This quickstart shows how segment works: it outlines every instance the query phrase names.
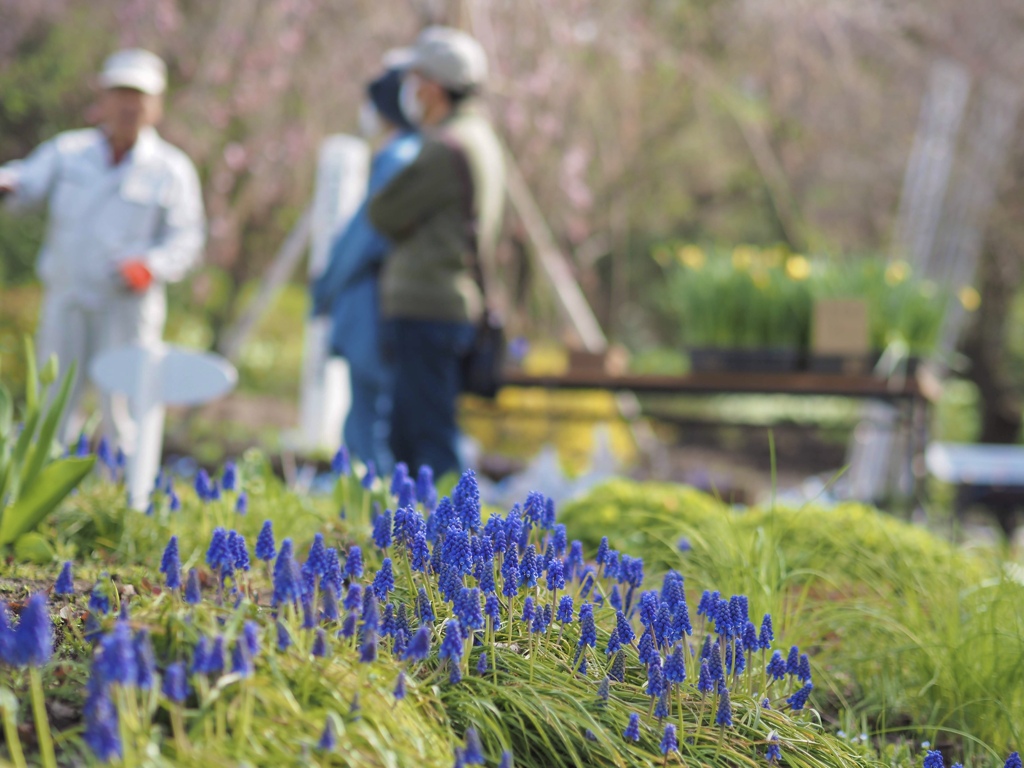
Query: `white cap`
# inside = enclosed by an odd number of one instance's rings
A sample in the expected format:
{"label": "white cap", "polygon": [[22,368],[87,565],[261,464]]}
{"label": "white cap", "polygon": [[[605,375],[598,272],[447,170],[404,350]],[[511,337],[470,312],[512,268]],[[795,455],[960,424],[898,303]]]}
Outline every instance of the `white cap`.
{"label": "white cap", "polygon": [[446,87],[458,90],[466,90],[482,85],[487,78],[488,70],[486,54],[478,42],[470,35],[450,27],[433,26],[423,29],[411,49],[412,59],[407,67],[418,71],[426,77]]}
{"label": "white cap", "polygon": [[129,88],[153,95],[161,95],[166,87],[166,66],[162,59],[147,50],[139,49],[125,49],[117,52],[108,57],[99,76],[100,85],[104,88]]}

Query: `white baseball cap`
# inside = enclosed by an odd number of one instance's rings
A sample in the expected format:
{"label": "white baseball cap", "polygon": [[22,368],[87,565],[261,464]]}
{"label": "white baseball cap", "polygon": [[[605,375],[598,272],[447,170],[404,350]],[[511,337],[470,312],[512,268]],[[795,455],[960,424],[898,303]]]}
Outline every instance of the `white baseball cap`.
{"label": "white baseball cap", "polygon": [[125,49],[117,52],[108,57],[99,76],[99,83],[104,88],[129,88],[153,95],[161,95],[166,87],[166,66],[162,59],[153,53],[143,49]]}
{"label": "white baseball cap", "polygon": [[488,73],[487,57],[482,47],[472,36],[451,27],[432,26],[423,30],[410,50],[412,58],[407,67],[418,71],[428,78],[446,87],[458,90],[466,90],[483,85]]}

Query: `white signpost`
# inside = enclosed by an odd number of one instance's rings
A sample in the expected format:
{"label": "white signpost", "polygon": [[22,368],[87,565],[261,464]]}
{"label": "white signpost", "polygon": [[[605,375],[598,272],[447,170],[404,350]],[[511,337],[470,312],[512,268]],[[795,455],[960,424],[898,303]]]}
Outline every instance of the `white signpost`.
{"label": "white signpost", "polygon": [[128,461],[128,486],[130,506],[140,511],[145,509],[161,464],[165,411],[167,405],[193,406],[205,403],[229,392],[237,383],[237,371],[227,360],[213,353],[201,353],[161,343],[153,346],[129,345],[106,351],[93,362],[89,374],[99,388],[107,394],[122,394],[128,397],[138,430],[135,448]]}
{"label": "white signpost", "polygon": [[[339,134],[327,137],[320,149],[312,213],[311,251],[309,261],[309,277],[311,281],[320,275],[328,264],[331,245],[336,235],[349,221],[365,198],[368,180],[370,153],[366,141],[352,136]],[[342,425],[351,404],[347,361],[329,355],[331,319],[327,317],[311,317],[306,324],[300,399],[299,447],[310,449],[323,448],[333,452],[340,446]]]}

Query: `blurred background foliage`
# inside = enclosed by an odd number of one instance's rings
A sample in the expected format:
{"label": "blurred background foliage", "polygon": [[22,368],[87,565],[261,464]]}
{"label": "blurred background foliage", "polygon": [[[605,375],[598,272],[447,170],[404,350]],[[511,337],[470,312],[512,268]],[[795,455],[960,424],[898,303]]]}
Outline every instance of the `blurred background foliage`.
{"label": "blurred background foliage", "polygon": [[[93,75],[112,48],[129,45],[149,46],[168,61],[171,81],[162,133],[192,156],[202,176],[211,229],[204,268],[173,290],[169,339],[212,348],[245,306],[270,260],[310,198],[317,146],[329,132],[354,132],[361,90],[385,50],[407,43],[422,25],[445,21],[472,30],[488,49],[493,67],[487,96],[497,126],[609,336],[632,350],[636,370],[679,371],[682,337],[653,307],[664,269],[650,255],[663,243],[706,243],[730,249],[737,244],[792,253],[885,254],[930,65],[941,56],[955,57],[980,81],[1021,71],[1024,23],[1015,0],[991,0],[974,13],[954,0],[912,0],[895,6],[883,0],[807,4],[801,1],[699,0],[619,4],[588,0],[505,4],[468,0],[413,0],[397,6],[362,0],[336,4],[315,0],[226,0],[212,5],[183,0],[49,0],[33,3],[0,0],[0,162],[22,156],[54,133],[92,122]],[[963,373],[981,387],[980,439],[1017,439],[1020,431],[1019,393],[1024,379],[1024,302],[1017,287],[1024,244],[1024,141],[1018,131],[985,235],[974,329],[965,336]],[[241,354],[242,390],[294,400],[305,298],[300,273]],[[8,365],[21,331],[34,326],[36,300],[31,271],[42,230],[41,217],[14,219],[0,211],[0,351]],[[528,240],[513,214],[499,258],[516,334],[569,341],[549,286],[530,261]]]}

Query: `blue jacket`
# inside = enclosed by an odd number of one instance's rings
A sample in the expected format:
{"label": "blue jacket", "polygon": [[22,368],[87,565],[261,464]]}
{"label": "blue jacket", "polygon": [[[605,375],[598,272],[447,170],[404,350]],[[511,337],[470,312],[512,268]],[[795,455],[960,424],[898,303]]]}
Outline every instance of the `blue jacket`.
{"label": "blue jacket", "polygon": [[380,313],[379,309],[378,278],[382,263],[391,248],[390,242],[375,230],[370,223],[367,211],[368,201],[400,171],[415,159],[420,149],[421,139],[416,133],[402,133],[379,150],[372,161],[367,196],[344,230],[334,240],[327,268],[311,287],[314,315],[330,314],[332,318],[331,351],[349,361],[355,375],[382,380],[385,375],[379,340]]}

